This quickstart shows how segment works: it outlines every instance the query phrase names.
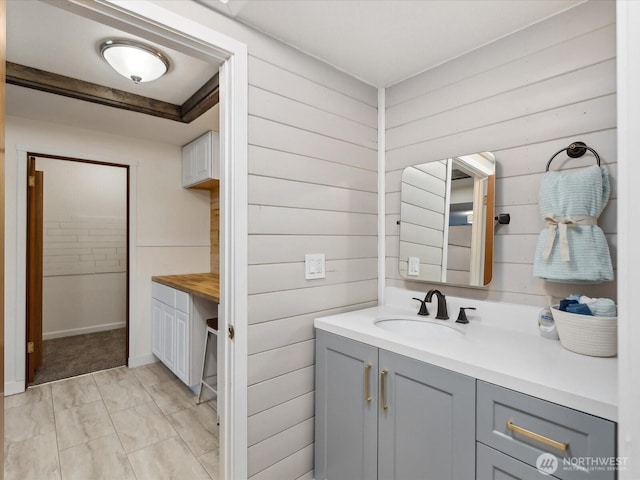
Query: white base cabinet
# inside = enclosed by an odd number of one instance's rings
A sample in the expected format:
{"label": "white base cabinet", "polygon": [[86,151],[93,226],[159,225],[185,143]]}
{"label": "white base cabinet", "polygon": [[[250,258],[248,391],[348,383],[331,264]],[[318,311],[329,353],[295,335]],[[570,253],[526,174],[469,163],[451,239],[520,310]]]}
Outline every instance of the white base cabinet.
{"label": "white base cabinet", "polygon": [[320,330],[316,330],[316,416],[315,479],[440,480],[472,480],[475,475],[475,379]]}
{"label": "white base cabinet", "polygon": [[217,304],[156,282],[152,282],[152,353],[161,361],[182,381],[190,387],[195,389],[199,386],[204,352],[204,341],[206,334],[206,319],[217,316]]}

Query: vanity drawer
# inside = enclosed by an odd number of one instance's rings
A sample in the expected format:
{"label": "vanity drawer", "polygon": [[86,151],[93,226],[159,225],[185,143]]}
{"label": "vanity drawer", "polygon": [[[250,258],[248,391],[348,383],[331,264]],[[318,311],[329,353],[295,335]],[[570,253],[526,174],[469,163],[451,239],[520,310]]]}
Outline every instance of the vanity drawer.
{"label": "vanity drawer", "polygon": [[[482,381],[477,381],[477,440],[502,452],[535,467],[539,456],[544,453],[550,453],[558,457],[559,465],[554,475],[565,480],[587,479],[596,480],[615,479],[615,470],[593,463],[598,461],[602,462],[615,456],[615,440],[616,430],[615,423]],[[591,462],[591,471],[581,470],[571,465],[587,465]],[[564,459],[572,464],[565,465]],[[566,443],[566,450],[562,449]]]}
{"label": "vanity drawer", "polygon": [[175,308],[176,304],[176,290],[172,288],[162,284],[156,282],[152,282],[152,297],[173,308]]}
{"label": "vanity drawer", "polygon": [[513,458],[479,442],[477,443],[476,464],[476,480],[550,480],[556,478],[545,473],[541,473],[538,469]]}

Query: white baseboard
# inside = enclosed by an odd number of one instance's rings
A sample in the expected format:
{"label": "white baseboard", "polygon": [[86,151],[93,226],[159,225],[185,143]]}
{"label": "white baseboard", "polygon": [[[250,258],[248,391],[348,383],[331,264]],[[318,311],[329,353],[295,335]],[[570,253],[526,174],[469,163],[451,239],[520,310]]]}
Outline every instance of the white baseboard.
{"label": "white baseboard", "polygon": [[105,324],[87,327],[76,328],[74,329],[55,331],[46,333],[43,333],[43,340],[46,340],[71,336],[100,332],[105,331],[122,328],[126,328],[126,322],[117,322],[115,323]]}
{"label": "white baseboard", "polygon": [[8,396],[25,392],[25,381],[11,381],[9,382],[5,382],[4,387],[4,396]]}
{"label": "white baseboard", "polygon": [[128,367],[131,368],[155,363],[159,361],[153,354],[144,355],[135,357],[129,357],[128,362]]}

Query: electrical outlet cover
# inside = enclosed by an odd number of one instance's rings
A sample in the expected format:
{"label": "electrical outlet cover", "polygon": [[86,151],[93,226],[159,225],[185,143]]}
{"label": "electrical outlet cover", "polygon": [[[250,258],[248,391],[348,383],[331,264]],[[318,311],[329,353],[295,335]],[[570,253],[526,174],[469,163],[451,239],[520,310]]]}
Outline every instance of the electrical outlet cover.
{"label": "electrical outlet cover", "polygon": [[318,279],[325,278],[325,254],[305,254],[305,279]]}
{"label": "electrical outlet cover", "polygon": [[420,258],[418,257],[408,257],[408,270],[407,274],[411,276],[419,276],[420,272]]}

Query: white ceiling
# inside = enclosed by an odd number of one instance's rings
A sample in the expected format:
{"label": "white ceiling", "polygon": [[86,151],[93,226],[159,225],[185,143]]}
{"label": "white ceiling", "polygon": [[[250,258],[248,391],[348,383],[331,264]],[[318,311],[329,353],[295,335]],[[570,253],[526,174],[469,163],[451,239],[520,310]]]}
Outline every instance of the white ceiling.
{"label": "white ceiling", "polygon": [[[58,7],[34,0],[8,0],[7,5],[7,60],[16,63],[179,105],[187,99],[218,71],[218,64],[189,56],[167,47],[79,16]],[[15,86],[7,84],[6,114],[46,121],[52,121],[82,128],[179,145],[183,145],[208,130],[218,130],[218,106],[213,108],[190,124],[186,124]],[[116,73],[100,56],[98,46],[107,38],[134,39],[158,48],[170,59],[171,65],[169,72],[159,80],[138,85]]]}
{"label": "white ceiling", "polygon": [[[7,4],[7,60],[12,62],[141,95],[175,104],[181,104],[218,71],[218,65],[191,57],[166,47],[157,45],[136,36],[76,15],[68,11],[39,1],[9,0]],[[109,38],[131,39],[155,46],[169,58],[171,66],[167,74],[154,82],[136,84],[115,72],[100,56],[99,45]]]}
{"label": "white ceiling", "polygon": [[230,0],[226,5],[217,0],[197,0],[207,6],[254,27],[336,67],[341,70],[376,87],[386,87],[454,58],[580,3],[585,0],[296,0]]}
{"label": "white ceiling", "polygon": [[[375,86],[388,86],[575,5],[584,0],[236,0],[224,4],[217,0],[196,0],[205,5],[252,26]],[[13,62],[180,105],[218,70],[218,65],[200,58],[194,58],[172,49],[78,16],[54,5],[32,0],[7,0],[7,60]],[[9,85],[7,89],[7,114],[62,123],[105,132],[182,145],[209,129],[218,130],[218,109],[214,108],[189,125]],[[170,58],[172,67],[166,76],[154,82],[136,85],[111,70],[98,54],[98,46],[103,40],[115,37],[141,40],[162,50]]]}

